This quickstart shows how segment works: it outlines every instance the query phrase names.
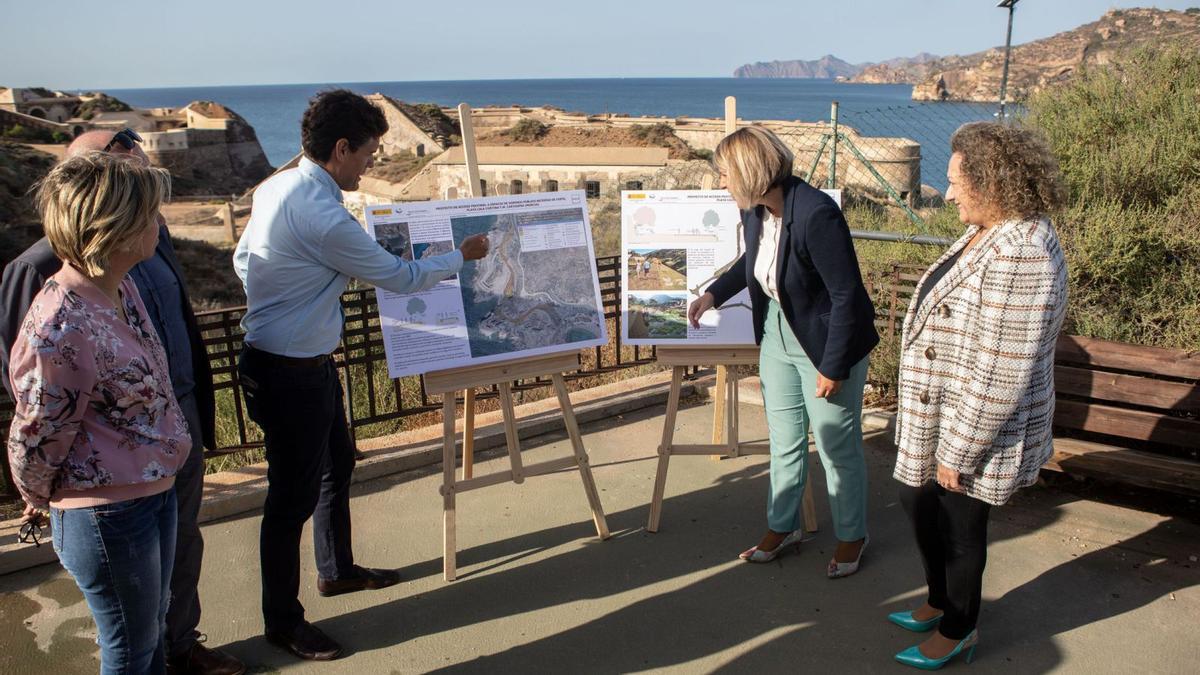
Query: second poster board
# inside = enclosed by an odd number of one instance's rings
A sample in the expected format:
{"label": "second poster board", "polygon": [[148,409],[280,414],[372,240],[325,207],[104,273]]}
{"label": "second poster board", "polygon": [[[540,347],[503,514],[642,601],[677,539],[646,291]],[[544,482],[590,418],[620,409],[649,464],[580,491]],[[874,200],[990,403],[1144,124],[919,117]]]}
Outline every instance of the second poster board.
{"label": "second poster board", "polygon": [[[740,213],[731,195],[725,190],[622,191],[622,341],[632,345],[722,346],[754,345],[754,337],[749,293],[744,290],[717,309],[707,312],[701,319],[699,328],[692,327],[687,320],[687,307],[740,258],[745,248]],[[826,190],[841,206],[840,190]]]}

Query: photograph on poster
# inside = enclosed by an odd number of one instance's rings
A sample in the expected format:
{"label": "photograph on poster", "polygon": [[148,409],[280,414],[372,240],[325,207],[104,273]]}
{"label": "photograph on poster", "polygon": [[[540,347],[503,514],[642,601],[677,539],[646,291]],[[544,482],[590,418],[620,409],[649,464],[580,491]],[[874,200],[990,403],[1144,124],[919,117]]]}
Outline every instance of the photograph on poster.
{"label": "photograph on poster", "polygon": [[[412,243],[413,258],[418,260],[446,254],[455,250],[454,242],[450,240],[442,241]],[[452,280],[459,278],[456,274],[447,279]]]}
{"label": "photograph on poster", "polygon": [[676,293],[630,293],[629,298],[629,333],[631,337],[646,339],[681,340],[687,338],[687,317],[688,295],[685,291]]}
{"label": "photograph on poster", "polygon": [[413,260],[413,254],[408,222],[380,224],[375,230],[375,240],[387,251],[406,260]]}
{"label": "photograph on poster", "polygon": [[627,256],[627,273],[629,282],[627,287],[631,290],[685,290],[687,286],[687,249],[683,248],[664,249],[642,248],[629,249]]}

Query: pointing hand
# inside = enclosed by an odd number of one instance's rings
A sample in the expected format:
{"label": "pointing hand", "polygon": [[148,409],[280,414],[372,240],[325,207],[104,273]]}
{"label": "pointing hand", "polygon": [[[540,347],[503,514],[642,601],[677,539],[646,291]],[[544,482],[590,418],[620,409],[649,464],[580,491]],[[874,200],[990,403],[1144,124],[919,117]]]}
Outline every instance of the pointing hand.
{"label": "pointing hand", "polygon": [[478,234],[464,239],[459,247],[465,261],[476,260],[485,257],[489,251],[489,242],[485,234]]}

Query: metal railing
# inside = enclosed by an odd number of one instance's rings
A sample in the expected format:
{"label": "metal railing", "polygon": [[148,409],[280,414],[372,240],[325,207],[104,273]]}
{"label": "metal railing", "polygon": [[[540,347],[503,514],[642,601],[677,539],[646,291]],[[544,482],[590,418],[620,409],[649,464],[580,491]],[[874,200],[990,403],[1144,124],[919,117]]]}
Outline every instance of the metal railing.
{"label": "metal railing", "polygon": [[[430,396],[425,390],[423,376],[412,376],[395,379],[388,378],[385,352],[374,288],[349,290],[341,297],[345,321],[341,344],[333,357],[343,380],[349,421],[356,438],[365,430],[421,415],[441,411],[441,397]],[[240,323],[246,307],[233,307],[197,313],[197,320],[208,352],[218,406],[218,448],[205,454],[209,458],[251,450],[262,446],[261,433],[248,416],[237,374],[237,358],[241,351],[243,334]],[[596,264],[605,319],[608,323],[609,341],[607,345],[582,351],[580,369],[565,378],[576,388],[617,372],[654,364],[655,348],[623,345],[620,335],[620,260],[618,256],[597,258]],[[0,392],[0,439],[6,443],[13,410],[13,402]],[[537,379],[515,382],[514,391],[527,392],[551,386],[550,380]],[[5,451],[3,457],[4,485],[0,500],[15,499]],[[499,396],[495,389],[479,392],[476,399],[484,401]]]}
{"label": "metal railing", "polygon": [[[388,376],[385,350],[374,289],[348,290],[342,297],[344,325],[341,343],[333,357],[345,385],[347,410],[352,432],[357,436],[363,428],[441,410],[441,397],[427,394],[422,376],[416,375],[393,379]],[[197,317],[208,349],[221,411],[235,423],[219,440],[220,447],[213,454],[225,454],[262,446],[245,412],[242,392],[236,376],[236,359],[241,350],[242,331],[239,323],[246,308],[238,307],[199,313]],[[580,369],[566,377],[569,382],[654,363],[654,348],[623,345],[620,334],[620,262],[617,256],[596,259],[603,306],[610,336],[608,345],[583,350]],[[550,380],[516,381],[514,391],[528,391],[550,386]],[[497,397],[498,391],[478,392],[477,401]]]}
{"label": "metal railing", "polygon": [[[374,289],[349,290],[341,297],[345,318],[342,343],[335,355],[335,363],[344,381],[350,426],[356,438],[387,434],[378,427],[426,414],[440,414],[441,398],[427,394],[422,376],[389,379]],[[207,459],[261,448],[261,431],[249,420],[237,374],[237,358],[241,351],[243,334],[240,323],[245,307],[235,307],[197,313],[197,317],[209,357],[218,404],[218,448],[205,454]],[[596,259],[602,301],[609,332],[608,345],[582,350],[581,368],[565,378],[579,389],[596,384],[588,381],[628,369],[652,366],[655,362],[655,348],[623,345],[620,335],[620,259],[616,255]],[[903,318],[916,279],[924,268],[896,263],[884,272],[865,273],[865,282],[877,309],[877,325],[882,332],[894,334]],[[0,438],[6,442],[14,405],[6,396],[0,395]],[[548,387],[552,382],[539,379],[515,382],[514,391],[523,392]],[[0,500],[14,500],[6,453],[3,454],[4,488]],[[485,401],[499,396],[495,389],[477,393],[477,400]]]}

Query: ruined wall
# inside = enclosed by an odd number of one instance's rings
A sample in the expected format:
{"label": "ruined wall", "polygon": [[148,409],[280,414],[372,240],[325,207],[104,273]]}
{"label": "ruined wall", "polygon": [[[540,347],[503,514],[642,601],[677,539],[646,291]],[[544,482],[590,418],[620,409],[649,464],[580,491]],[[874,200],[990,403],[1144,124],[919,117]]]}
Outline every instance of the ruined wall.
{"label": "ruined wall", "polygon": [[147,154],[153,164],[167,169],[175,179],[174,190],[180,194],[238,194],[253,186],[271,173],[272,169],[251,126],[231,119],[226,129],[186,129],[186,144],[184,148],[159,147],[148,149]]}
{"label": "ruined wall", "polygon": [[[557,191],[584,189],[587,181],[598,181],[601,195],[606,195],[624,189],[626,182],[640,181],[647,186],[651,178],[664,168],[660,166],[565,166],[544,165],[532,166],[510,165],[482,165],[480,169],[480,176],[486,183],[486,192],[488,196],[512,194],[512,181],[517,180],[521,181],[523,193],[548,191],[548,181],[557,181]],[[469,192],[465,165],[433,165],[436,176],[429,199],[446,199],[467,196]]]}
{"label": "ruined wall", "polygon": [[393,155],[405,152],[420,157],[439,154],[447,149],[414,123],[411,119],[383,97],[373,96],[369,97],[383,112],[388,124],[388,130],[381,140],[380,151],[386,155]]}

